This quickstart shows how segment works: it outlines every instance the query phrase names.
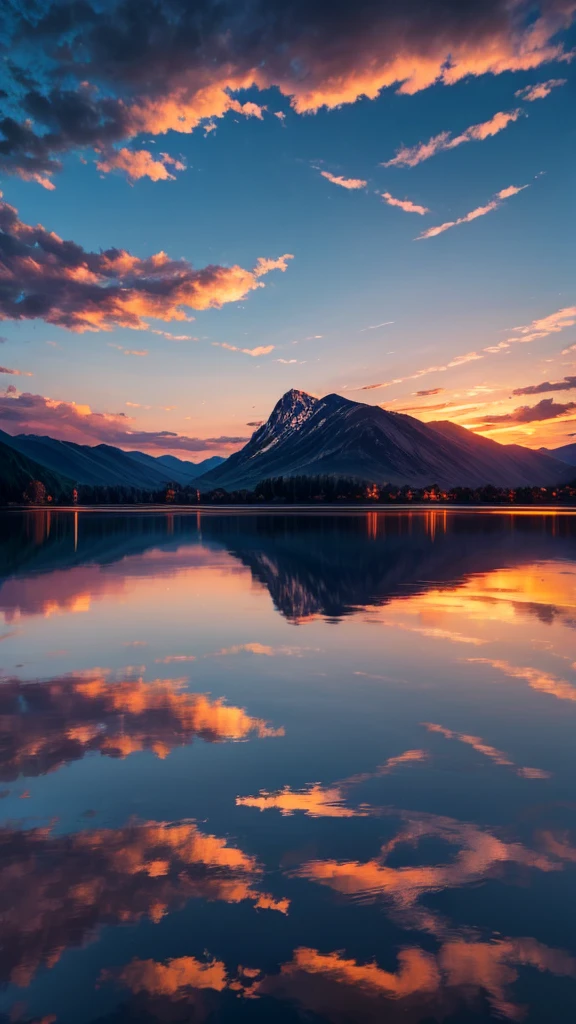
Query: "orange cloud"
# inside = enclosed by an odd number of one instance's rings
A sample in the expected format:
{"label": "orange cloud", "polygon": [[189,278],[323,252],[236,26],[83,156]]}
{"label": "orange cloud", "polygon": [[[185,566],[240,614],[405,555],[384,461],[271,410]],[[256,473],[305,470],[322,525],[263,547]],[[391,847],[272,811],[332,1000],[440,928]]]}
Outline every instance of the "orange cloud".
{"label": "orange cloud", "polygon": [[429,209],[423,206],[415,204],[408,200],[402,200],[395,198],[388,192],[382,193],[382,197],[388,205],[398,207],[405,211],[422,215],[429,213]]}
{"label": "orange cloud", "polygon": [[[574,0],[509,3],[504,0],[493,0],[489,10],[479,1],[433,9],[421,0],[407,0],[406,4],[379,5],[361,0],[330,18],[321,2],[308,4],[305,10],[288,2],[260,12],[245,3],[230,22],[228,8],[197,12],[196,31],[201,32],[202,46],[189,47],[190,16],[185,4],[168,18],[160,6],[151,13],[127,11],[119,4],[94,12],[83,33],[81,58],[71,43],[68,26],[51,17],[52,4],[48,3],[47,14],[31,23],[27,14],[15,15],[7,29],[6,48],[26,62],[32,43],[50,56],[55,65],[36,90],[15,91],[11,98],[14,116],[7,120],[1,158],[2,169],[52,187],[51,177],[62,168],[62,154],[91,147],[103,154],[144,132],[155,135],[170,131],[189,133],[201,125],[207,133],[228,113],[262,119],[265,106],[238,98],[247,89],[278,89],[299,115],[337,107],[364,97],[375,99],[384,88],[394,87],[407,96],[437,84],[451,85],[472,76],[535,69],[548,62],[570,59],[557,35],[572,24]],[[87,65],[100,89],[89,86],[84,79]],[[111,17],[116,29],[112,39],[108,31]]]}
{"label": "orange cloud", "polygon": [[33,227],[20,220],[14,207],[0,201],[0,225],[11,245],[4,258],[3,293],[0,303],[0,318],[17,320],[42,318],[48,322],[76,332],[107,330],[120,326],[135,329],[148,328],[147,318],[182,321],[189,320],[187,309],[205,310],[243,299],[252,291],[264,286],[260,278],[273,269],[286,270],[289,254],[274,260],[259,259],[252,272],[237,265],[229,267],[215,265],[196,270],[186,260],[171,260],[163,251],[143,260],[123,250],[111,249],[101,252],[89,252],[72,242],[67,242],[38,225]]}
{"label": "orange cloud", "polygon": [[356,190],[361,189],[367,186],[367,181],[361,179],[347,178],[340,176],[336,176],[327,171],[321,171],[321,175],[331,182],[344,188],[350,190]]}
{"label": "orange cloud", "polygon": [[417,240],[425,239],[437,236],[451,228],[461,224],[470,222],[495,210],[501,205],[501,201],[517,194],[529,186],[525,185],[520,187],[514,186],[510,186],[504,189],[500,190],[490,202],[484,206],[478,207],[454,221],[444,222],[443,224],[432,227],[422,232],[417,238]]}
{"label": "orange cloud", "polygon": [[435,365],[424,368],[401,378],[395,378],[388,381],[363,386],[350,390],[371,390],[384,388],[410,380],[417,379],[430,373],[439,372],[444,372],[449,369],[484,358],[480,353],[473,351],[459,356],[454,357],[451,361],[443,365]]}
{"label": "orange cloud", "polygon": [[186,167],[185,163],[172,157],[165,153],[160,154],[159,159],[155,159],[148,150],[130,150],[125,147],[118,150],[111,150],[96,162],[97,168],[105,174],[115,170],[123,171],[132,182],[148,176],[152,181],[167,180],[175,180],[175,175],[170,172],[169,166],[178,171],[184,171]]}
{"label": "orange cloud", "polygon": [[[528,343],[562,331],[576,324],[576,306],[563,308],[547,316],[533,321],[529,324],[513,328],[512,336],[485,351],[494,352],[509,348],[511,344],[520,343]],[[570,350],[566,350],[561,354],[566,354]]]}
{"label": "orange cloud", "polygon": [[390,161],[384,163],[383,167],[400,166],[413,167],[430,158],[440,151],[453,149],[469,141],[482,140],[495,135],[517,120],[523,113],[520,108],[509,112],[499,112],[487,121],[471,126],[454,138],[450,131],[444,131],[433,137],[428,142],[409,147],[402,147]]}
{"label": "orange cloud", "polygon": [[243,348],[226,343],[212,342],[214,346],[223,348],[230,351],[243,353],[252,357],[256,357],[268,355],[275,349],[275,345],[262,346],[258,346],[252,349],[248,348]]}
{"label": "orange cloud", "polygon": [[525,87],[516,91],[515,96],[523,99],[528,102],[533,102],[537,100],[546,98],[551,92],[555,88],[565,85],[567,80],[565,79],[550,79],[550,80]]}

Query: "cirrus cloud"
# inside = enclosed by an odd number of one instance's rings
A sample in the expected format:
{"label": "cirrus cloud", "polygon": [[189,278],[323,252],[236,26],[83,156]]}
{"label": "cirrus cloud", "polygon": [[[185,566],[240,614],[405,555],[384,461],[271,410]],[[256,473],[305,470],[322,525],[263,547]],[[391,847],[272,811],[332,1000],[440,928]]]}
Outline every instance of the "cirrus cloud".
{"label": "cirrus cloud", "polygon": [[453,227],[464,223],[468,223],[493,211],[499,208],[502,201],[517,194],[529,186],[528,185],[518,186],[511,185],[499,191],[490,202],[483,206],[478,207],[461,217],[453,221],[444,222],[443,224],[432,227],[424,231],[418,236],[416,240],[420,240],[438,236]]}
{"label": "cirrus cloud", "polygon": [[523,112],[520,108],[506,112],[500,111],[487,121],[468,127],[459,135],[455,137],[448,131],[444,131],[431,138],[425,143],[420,143],[411,147],[401,147],[393,158],[381,165],[388,168],[393,166],[406,167],[413,167],[430,158],[439,152],[453,149],[466,142],[483,140],[497,134],[519,118]]}
{"label": "cirrus cloud", "polygon": [[336,176],[327,171],[320,171],[321,175],[332,183],[349,190],[357,190],[366,187],[368,181],[361,179],[351,178],[347,178],[340,176]]}
{"label": "cirrus cloud", "polygon": [[515,96],[523,99],[528,102],[533,102],[537,100],[546,98],[551,92],[555,88],[565,85],[567,80],[565,79],[550,79],[550,80],[525,87],[516,91]]}
{"label": "cirrus cloud", "polygon": [[401,200],[394,197],[388,192],[382,193],[382,197],[387,204],[402,209],[404,212],[413,213],[424,215],[430,212],[429,209],[421,205],[416,204],[409,200]]}

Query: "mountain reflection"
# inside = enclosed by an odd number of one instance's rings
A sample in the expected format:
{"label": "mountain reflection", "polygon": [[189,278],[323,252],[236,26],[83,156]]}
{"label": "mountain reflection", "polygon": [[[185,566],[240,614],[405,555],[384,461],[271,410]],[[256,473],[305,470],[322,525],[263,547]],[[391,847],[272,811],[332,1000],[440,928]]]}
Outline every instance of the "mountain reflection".
{"label": "mountain reflection", "polygon": [[67,948],[82,945],[96,937],[96,930],[103,925],[133,924],[145,918],[155,922],[195,898],[233,903],[250,900],[255,907],[287,913],[288,900],[277,901],[255,887],[263,872],[256,859],[229,845],[225,840],[202,832],[191,822],[148,822],[115,829],[89,830],[69,835],[55,835],[49,827],[21,830],[7,826],[0,828],[0,916],[2,923],[2,944],[0,948],[0,979],[25,988],[39,967],[54,965]]}
{"label": "mountain reflection", "polygon": [[[449,588],[471,576],[558,558],[576,558],[576,523],[572,517],[541,513],[502,517],[486,513],[472,516],[443,511],[336,514],[163,514],[49,513],[40,511],[17,515],[3,514],[0,547],[0,608],[8,621],[19,614],[50,614],[56,610],[81,611],[88,607],[92,595],[118,592],[131,576],[180,572],[202,564],[208,552],[211,560],[228,557],[249,570],[256,581],[267,588],[278,611],[295,623],[319,615],[335,619],[370,605],[384,604],[392,597],[425,592],[433,582]],[[559,607],[549,591],[543,600],[524,601],[525,611],[545,618],[561,613],[567,589],[558,587]],[[488,590],[477,597],[486,602],[501,600],[503,595]]]}
{"label": "mountain reflection", "polygon": [[108,757],[122,758],[139,751],[149,750],[161,758],[166,757],[173,748],[190,744],[197,736],[210,743],[284,735],[283,728],[275,729],[261,719],[251,717],[241,708],[184,689],[185,680],[111,680],[103,670],[41,681],[25,682],[16,678],[3,679],[0,686],[0,781],[12,781],[20,775],[33,776],[44,774],[95,751]]}

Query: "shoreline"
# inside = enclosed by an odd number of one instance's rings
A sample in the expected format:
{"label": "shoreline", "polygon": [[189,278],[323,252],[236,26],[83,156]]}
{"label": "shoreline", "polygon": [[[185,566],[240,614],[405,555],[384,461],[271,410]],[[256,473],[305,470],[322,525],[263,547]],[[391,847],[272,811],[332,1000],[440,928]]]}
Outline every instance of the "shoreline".
{"label": "shoreline", "polygon": [[558,505],[520,505],[478,504],[412,503],[395,505],[381,504],[316,503],[312,504],[225,504],[171,505],[161,504],[155,505],[142,503],[125,505],[8,505],[0,506],[0,512],[47,512],[62,513],[94,512],[143,514],[176,514],[183,515],[241,513],[251,514],[296,513],[348,513],[352,512],[386,514],[413,512],[473,513],[527,514],[576,515],[576,506]]}

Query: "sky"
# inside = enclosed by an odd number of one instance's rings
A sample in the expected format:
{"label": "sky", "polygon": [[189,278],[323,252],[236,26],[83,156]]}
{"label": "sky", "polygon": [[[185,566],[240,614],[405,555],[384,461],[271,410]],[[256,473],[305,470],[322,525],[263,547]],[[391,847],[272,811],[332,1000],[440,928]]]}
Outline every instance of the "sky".
{"label": "sky", "polygon": [[239,449],[285,391],[294,387],[318,396],[333,393],[428,420],[449,419],[503,443],[556,447],[576,440],[576,290],[574,286],[576,0],[358,0],[353,6],[338,0],[196,0],[29,0],[4,6],[0,36],[4,43],[0,72],[0,429],[198,459]]}

